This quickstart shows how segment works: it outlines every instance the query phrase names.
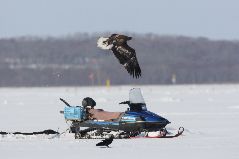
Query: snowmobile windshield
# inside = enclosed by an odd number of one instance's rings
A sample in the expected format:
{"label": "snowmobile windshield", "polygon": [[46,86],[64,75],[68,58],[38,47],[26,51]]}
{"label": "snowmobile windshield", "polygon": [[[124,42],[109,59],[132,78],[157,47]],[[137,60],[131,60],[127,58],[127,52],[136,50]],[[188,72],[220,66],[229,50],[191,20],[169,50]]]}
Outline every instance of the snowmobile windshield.
{"label": "snowmobile windshield", "polygon": [[147,110],[145,102],[141,92],[140,88],[134,88],[130,90],[129,95],[130,107],[131,111],[138,111]]}
{"label": "snowmobile windshield", "polygon": [[134,88],[130,90],[129,95],[129,99],[130,103],[136,104],[140,103],[144,104],[143,103],[145,104],[145,102],[141,92],[140,88]]}

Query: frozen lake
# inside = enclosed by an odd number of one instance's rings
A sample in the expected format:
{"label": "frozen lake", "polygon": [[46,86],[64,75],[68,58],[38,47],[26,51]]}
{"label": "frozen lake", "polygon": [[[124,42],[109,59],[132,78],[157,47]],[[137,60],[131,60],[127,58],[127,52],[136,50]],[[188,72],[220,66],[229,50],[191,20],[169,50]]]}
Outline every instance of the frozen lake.
{"label": "frozen lake", "polygon": [[171,123],[166,127],[170,130],[174,130],[181,126],[185,128],[184,135],[177,138],[169,139],[130,139],[114,140],[110,148],[99,148],[94,145],[101,140],[74,140],[73,138],[47,139],[22,139],[0,138],[0,157],[4,159],[22,158],[23,159],[53,158],[62,159],[70,158],[70,159],[87,157],[100,159],[113,158],[121,159],[130,157],[143,159],[151,157],[154,158],[160,158],[164,157],[168,159],[183,158],[196,158],[239,159],[239,153],[239,85],[181,85],[177,86],[122,86],[106,88],[104,87],[71,87],[49,88],[0,88],[0,131],[27,131],[31,132],[51,128],[51,129],[63,131],[67,128],[63,115],[58,112],[66,106],[59,100],[60,96],[72,105],[81,105],[81,102],[84,97],[92,97],[97,103],[97,108],[101,108],[108,111],[125,111],[128,107],[117,104],[122,101],[128,100],[128,93],[131,88],[136,87],[140,87],[142,91],[149,110],[158,114],[168,119]]}

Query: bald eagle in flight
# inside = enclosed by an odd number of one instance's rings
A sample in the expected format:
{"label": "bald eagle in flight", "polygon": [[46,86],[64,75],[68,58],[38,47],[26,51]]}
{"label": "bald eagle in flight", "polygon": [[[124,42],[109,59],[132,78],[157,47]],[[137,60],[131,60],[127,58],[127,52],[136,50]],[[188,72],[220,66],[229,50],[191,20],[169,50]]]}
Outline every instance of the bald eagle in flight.
{"label": "bald eagle in flight", "polygon": [[109,38],[100,37],[97,42],[97,46],[105,50],[112,50],[112,51],[115,56],[119,61],[119,63],[123,65],[130,75],[131,75],[136,78],[139,78],[141,75],[141,70],[136,57],[136,53],[134,49],[127,45],[127,41],[131,40],[133,38],[124,35],[116,34],[112,34]]}

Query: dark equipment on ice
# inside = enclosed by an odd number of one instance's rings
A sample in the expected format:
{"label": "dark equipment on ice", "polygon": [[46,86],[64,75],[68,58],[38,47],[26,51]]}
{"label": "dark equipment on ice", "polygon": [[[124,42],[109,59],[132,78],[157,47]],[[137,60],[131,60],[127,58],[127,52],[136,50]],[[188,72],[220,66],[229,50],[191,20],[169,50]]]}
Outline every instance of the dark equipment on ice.
{"label": "dark equipment on ice", "polygon": [[114,135],[110,136],[110,138],[105,139],[100,142],[95,145],[97,146],[107,146],[109,149],[109,146],[112,142],[114,138],[113,136]]}
{"label": "dark equipment on ice", "polygon": [[84,107],[91,106],[89,107],[94,108],[96,106],[96,102],[91,98],[89,97],[85,97],[87,98],[84,98],[82,102],[82,106]]}
{"label": "dark equipment on ice", "polygon": [[[139,88],[132,88],[129,93],[129,101],[122,102],[119,104],[128,104],[129,108],[124,112],[108,112],[101,109],[93,109],[96,103],[89,100],[91,104],[85,104],[88,106],[66,106],[63,112],[64,114],[65,120],[70,123],[70,132],[75,133],[75,138],[78,139],[86,138],[90,139],[97,138],[109,138],[111,135],[115,138],[130,138],[139,136],[149,137],[149,132],[158,132],[158,135],[156,137],[160,138],[165,137],[170,137],[165,127],[166,125],[170,123],[168,120],[152,112],[148,111],[145,103],[143,97]],[[181,128],[176,135],[171,135],[171,137],[176,137],[182,134],[184,129]],[[91,108],[87,107],[90,106]],[[89,99],[89,97],[86,98]]]}

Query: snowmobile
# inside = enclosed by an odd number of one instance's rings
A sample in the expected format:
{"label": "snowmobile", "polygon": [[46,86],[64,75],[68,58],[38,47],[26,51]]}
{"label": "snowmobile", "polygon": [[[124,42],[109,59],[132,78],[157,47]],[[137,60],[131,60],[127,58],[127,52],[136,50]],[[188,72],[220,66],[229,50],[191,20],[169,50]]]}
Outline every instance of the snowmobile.
{"label": "snowmobile", "polygon": [[[101,139],[108,138],[113,135],[114,137],[119,139],[126,138],[148,137],[161,138],[165,138],[178,137],[183,133],[184,129],[183,127],[180,127],[177,134],[173,135],[168,135],[169,133],[165,127],[167,125],[171,123],[168,120],[154,113],[147,110],[146,104],[139,88],[134,88],[129,91],[129,100],[118,104],[126,104],[130,107],[124,112],[108,112],[101,109],[94,109],[96,102],[92,98],[88,97],[84,98],[82,102],[82,106],[72,106],[64,100],[60,98],[66,105],[65,110],[60,113],[64,114],[65,120],[70,123],[70,133],[74,133],[76,139]],[[152,132],[157,135],[150,136],[150,132],[152,135]]]}

